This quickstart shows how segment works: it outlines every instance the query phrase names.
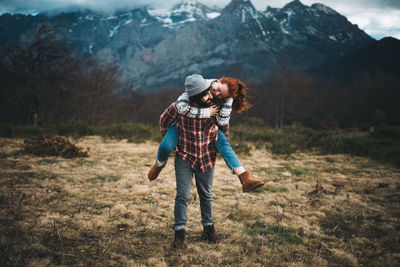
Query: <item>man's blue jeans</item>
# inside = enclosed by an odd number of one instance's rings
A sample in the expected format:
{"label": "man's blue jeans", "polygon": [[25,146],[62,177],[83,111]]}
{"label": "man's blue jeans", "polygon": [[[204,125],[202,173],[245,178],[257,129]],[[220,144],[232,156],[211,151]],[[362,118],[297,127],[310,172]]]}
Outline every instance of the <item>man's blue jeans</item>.
{"label": "man's blue jeans", "polygon": [[176,155],[175,160],[176,186],[176,194],[174,210],[175,221],[174,226],[174,230],[177,231],[186,228],[187,220],[187,204],[189,200],[193,174],[195,174],[196,186],[200,201],[201,217],[202,218],[201,222],[203,226],[213,225],[212,204],[213,203],[211,190],[213,182],[214,167],[203,173],[200,169],[193,170],[191,166],[186,163],[183,159]]}
{"label": "man's blue jeans", "polygon": [[[237,156],[233,150],[229,142],[223,132],[220,129],[218,132],[218,138],[216,143],[216,147],[222,156],[229,168],[232,170],[238,167],[242,166]],[[161,163],[167,160],[173,150],[178,144],[178,137],[176,127],[176,121],[170,127],[167,132],[159,146],[158,151],[157,158]]]}

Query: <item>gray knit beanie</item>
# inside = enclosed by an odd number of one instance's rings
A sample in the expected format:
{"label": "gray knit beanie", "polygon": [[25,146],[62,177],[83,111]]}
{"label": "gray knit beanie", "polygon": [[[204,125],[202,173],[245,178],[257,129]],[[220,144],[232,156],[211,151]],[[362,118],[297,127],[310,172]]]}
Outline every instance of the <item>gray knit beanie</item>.
{"label": "gray knit beanie", "polygon": [[188,95],[190,97],[198,94],[202,92],[210,87],[213,81],[218,81],[215,79],[204,79],[201,75],[197,74],[193,74],[191,75],[186,77],[185,82],[185,91]]}

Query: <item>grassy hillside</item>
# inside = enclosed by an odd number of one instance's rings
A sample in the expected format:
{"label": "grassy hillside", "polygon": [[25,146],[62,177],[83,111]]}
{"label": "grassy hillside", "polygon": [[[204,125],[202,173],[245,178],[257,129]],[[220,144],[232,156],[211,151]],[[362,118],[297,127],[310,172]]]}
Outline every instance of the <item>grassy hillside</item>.
{"label": "grassy hillside", "polygon": [[58,157],[40,157],[22,153],[23,138],[0,138],[0,168],[1,172],[0,189],[0,266],[20,265],[43,266],[56,264],[82,266],[208,266],[232,265],[237,266],[367,266],[397,265],[400,259],[399,231],[400,203],[400,170],[387,164],[374,161],[367,158],[342,154],[321,155],[318,151],[309,150],[280,154],[273,154],[258,142],[246,144],[246,151],[251,154],[241,154],[240,158],[243,164],[255,177],[265,181],[265,186],[254,193],[242,193],[239,179],[231,174],[220,157],[217,161],[213,189],[215,225],[221,243],[213,245],[199,241],[202,230],[200,222],[199,200],[193,187],[188,210],[188,249],[177,251],[170,247],[173,240],[173,209],[175,193],[173,157],[156,181],[150,183],[145,176],[155,159],[157,143],[153,141],[137,144],[126,140],[104,139],[98,136],[87,136],[75,140],[78,146],[89,150],[89,157],[70,159]]}

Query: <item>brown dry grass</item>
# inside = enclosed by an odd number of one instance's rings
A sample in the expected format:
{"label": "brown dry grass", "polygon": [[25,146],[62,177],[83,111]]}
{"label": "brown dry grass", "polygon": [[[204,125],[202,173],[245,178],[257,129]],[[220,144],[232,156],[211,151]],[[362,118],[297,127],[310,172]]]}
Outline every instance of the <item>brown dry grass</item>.
{"label": "brown dry grass", "polygon": [[0,206],[0,236],[1,266],[25,265],[32,266],[64,265],[87,266],[217,266],[221,265],[244,266],[366,266],[398,265],[400,258],[399,238],[400,198],[400,170],[362,158],[338,155],[297,154],[286,159],[272,156],[268,151],[253,149],[251,156],[241,156],[242,163],[255,177],[265,181],[266,186],[253,193],[242,193],[238,179],[230,173],[220,157],[217,162],[213,190],[216,231],[222,241],[216,246],[199,241],[202,229],[200,222],[199,201],[193,186],[188,213],[188,248],[180,251],[171,250],[175,186],[173,157],[156,181],[150,183],[146,178],[148,170],[153,163],[157,147],[156,143],[133,144],[122,141],[106,140],[94,136],[80,139],[76,145],[90,148],[89,158],[67,159],[56,157],[37,157],[20,153],[23,139],[0,139]]}

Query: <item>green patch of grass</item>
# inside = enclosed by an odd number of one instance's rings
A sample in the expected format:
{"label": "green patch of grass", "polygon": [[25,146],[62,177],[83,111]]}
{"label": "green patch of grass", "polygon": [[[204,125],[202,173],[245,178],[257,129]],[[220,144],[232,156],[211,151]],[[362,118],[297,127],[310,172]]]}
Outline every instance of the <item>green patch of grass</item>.
{"label": "green patch of grass", "polygon": [[253,173],[262,173],[260,172],[268,173],[268,169],[264,167],[259,167],[252,170]]}
{"label": "green patch of grass", "polygon": [[334,158],[328,157],[324,159],[326,160],[325,161],[328,163],[335,163],[336,162]]}
{"label": "green patch of grass", "polygon": [[293,170],[293,172],[296,176],[300,176],[305,175],[311,170],[307,168],[297,168]]}
{"label": "green patch of grass", "polygon": [[254,220],[259,219],[259,215],[258,217],[255,213],[252,213],[251,211],[239,208],[232,212],[227,216],[228,219],[241,222],[253,219]]}
{"label": "green patch of grass", "polygon": [[85,166],[87,162],[86,160],[79,159],[74,162],[75,167],[80,167]]}
{"label": "green patch of grass", "polygon": [[[364,132],[332,131],[320,131],[308,128],[298,123],[294,123],[281,129],[276,129],[268,127],[264,125],[246,125],[246,127],[234,127],[232,130],[233,135],[237,138],[239,143],[247,142],[260,143],[264,143],[267,150],[274,154],[287,156],[288,158],[297,151],[312,150],[316,150],[323,154],[348,154],[358,156],[365,156],[377,160],[391,163],[395,166],[400,166],[400,142],[398,137],[400,132],[400,127],[383,127],[372,133]],[[327,163],[333,163],[331,158],[327,158]]]}
{"label": "green patch of grass", "polygon": [[264,185],[263,187],[260,187],[250,192],[254,193],[258,193],[269,192],[274,193],[287,192],[288,190],[289,189],[285,188],[272,187]]}
{"label": "green patch of grass", "polygon": [[302,160],[305,158],[298,153],[294,154],[296,155],[290,155],[288,158],[288,160]]}
{"label": "green patch of grass", "polygon": [[338,208],[330,210],[326,212],[326,216],[320,220],[320,225],[324,232],[329,235],[333,235],[339,238],[350,238],[354,235],[358,235],[360,228],[364,222],[364,218],[363,213],[365,212],[355,209],[346,209],[338,207]]}
{"label": "green patch of grass", "polygon": [[143,199],[142,197],[141,203],[145,204],[149,204],[154,205],[158,203],[159,202],[155,199],[150,197],[144,197]]}
{"label": "green patch of grass", "polygon": [[360,169],[347,168],[343,168],[340,170],[340,174],[341,173],[346,176],[349,175],[357,175],[365,171]]}
{"label": "green patch of grass", "polygon": [[260,235],[267,238],[271,241],[275,242],[279,244],[293,244],[298,245],[302,243],[302,239],[296,235],[297,231],[293,228],[285,227],[275,224],[270,224],[259,222],[252,224],[247,224],[245,232],[249,235],[253,236]]}
{"label": "green patch of grass", "polygon": [[266,149],[271,151],[272,154],[289,155],[296,152],[296,150],[295,146],[287,142],[281,141],[280,142],[272,143],[272,145],[266,145]]}
{"label": "green patch of grass", "polygon": [[80,167],[87,166],[87,167],[91,166],[95,166],[98,162],[97,160],[78,159],[74,161],[74,167]]}
{"label": "green patch of grass", "polygon": [[58,163],[58,160],[56,159],[44,158],[46,159],[42,159],[37,162],[40,164],[51,164]]}
{"label": "green patch of grass", "polygon": [[288,167],[274,167],[270,168],[271,170],[277,173],[288,172],[286,171],[291,172],[292,170],[292,168]]}
{"label": "green patch of grass", "polygon": [[104,137],[108,137],[118,139],[122,139],[127,138],[128,142],[139,143],[145,142],[147,140],[151,140],[158,139],[161,135],[157,128],[150,125],[139,123],[122,123],[101,127],[95,128],[95,133],[100,135]]}
{"label": "green patch of grass", "polygon": [[250,150],[251,152],[251,149],[249,145],[238,137],[234,134],[232,134],[230,138],[230,143],[232,147],[232,148],[235,152],[236,153],[240,155],[251,155]]}
{"label": "green patch of grass", "polygon": [[99,183],[110,182],[114,182],[118,181],[122,179],[122,177],[118,175],[97,175],[97,176],[86,179],[87,182],[92,183]]}
{"label": "green patch of grass", "polygon": [[275,206],[280,206],[281,208],[285,208],[286,206],[286,204],[277,202],[278,201],[270,201],[269,204]]}

